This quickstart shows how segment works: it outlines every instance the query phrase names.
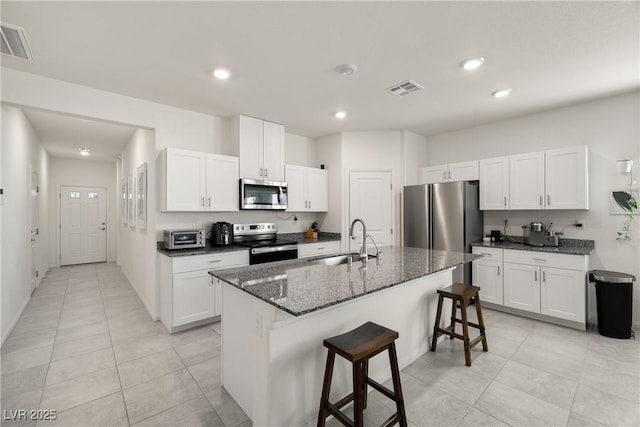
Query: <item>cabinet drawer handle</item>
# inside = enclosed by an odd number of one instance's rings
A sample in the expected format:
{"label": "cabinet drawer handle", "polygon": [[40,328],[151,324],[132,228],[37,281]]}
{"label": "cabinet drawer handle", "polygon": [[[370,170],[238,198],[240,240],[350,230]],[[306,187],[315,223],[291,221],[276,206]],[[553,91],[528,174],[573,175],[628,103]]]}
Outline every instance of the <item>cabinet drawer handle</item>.
{"label": "cabinet drawer handle", "polygon": [[263,168],[260,168],[259,171],[259,176],[263,176]]}
{"label": "cabinet drawer handle", "polygon": [[451,177],[451,171],[448,171],[448,178],[450,181]]}
{"label": "cabinet drawer handle", "polygon": [[537,282],[538,280],[538,278],[537,271],[534,271],[534,281]]}
{"label": "cabinet drawer handle", "polygon": [[264,168],[264,176],[268,176],[268,168]]}
{"label": "cabinet drawer handle", "polygon": [[211,207],[211,197],[208,197],[208,207]]}
{"label": "cabinet drawer handle", "polygon": [[541,194],[539,197],[539,205],[542,206],[543,206],[543,198]]}
{"label": "cabinet drawer handle", "polygon": [[323,250],[326,248],[322,247],[318,247],[320,248],[317,248],[317,250]]}
{"label": "cabinet drawer handle", "polygon": [[203,196],[201,199],[201,204],[203,208],[205,205],[205,199]]}
{"label": "cabinet drawer handle", "polygon": [[508,206],[507,205],[507,198],[505,195],[504,200],[504,207]]}
{"label": "cabinet drawer handle", "polygon": [[497,275],[500,276],[500,266],[497,266]]}
{"label": "cabinet drawer handle", "polygon": [[493,255],[489,253],[479,253],[482,255],[489,256],[489,257]]}
{"label": "cabinet drawer handle", "polygon": [[546,274],[543,270],[542,275],[542,281],[545,282],[546,282]]}
{"label": "cabinet drawer handle", "polygon": [[547,262],[547,260],[545,259],[537,258],[533,258],[534,261],[541,262]]}
{"label": "cabinet drawer handle", "polygon": [[550,196],[551,195],[547,195],[547,206],[550,206],[551,205]]}
{"label": "cabinet drawer handle", "polygon": [[216,263],[221,262],[221,259],[216,259],[218,260],[212,260],[208,262],[210,263]]}
{"label": "cabinet drawer handle", "polygon": [[445,181],[447,176],[446,175],[446,171],[443,171],[443,178]]}

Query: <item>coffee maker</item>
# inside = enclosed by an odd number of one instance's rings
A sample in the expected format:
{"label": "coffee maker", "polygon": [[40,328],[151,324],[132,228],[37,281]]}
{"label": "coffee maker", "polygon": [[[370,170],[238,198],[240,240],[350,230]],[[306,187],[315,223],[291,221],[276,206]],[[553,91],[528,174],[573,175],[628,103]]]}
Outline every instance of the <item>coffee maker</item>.
{"label": "coffee maker", "polygon": [[529,224],[523,226],[523,239],[525,244],[533,246],[549,246],[558,247],[558,236],[546,226],[540,222],[532,222]]}
{"label": "coffee maker", "polygon": [[233,224],[226,222],[217,222],[212,225],[212,246],[224,246],[229,245],[233,243]]}

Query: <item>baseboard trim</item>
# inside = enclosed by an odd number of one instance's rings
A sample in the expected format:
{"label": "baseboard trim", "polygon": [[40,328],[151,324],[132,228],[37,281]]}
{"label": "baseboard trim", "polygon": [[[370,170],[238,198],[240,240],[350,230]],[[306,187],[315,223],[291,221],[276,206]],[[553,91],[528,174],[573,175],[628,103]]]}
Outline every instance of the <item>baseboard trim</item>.
{"label": "baseboard trim", "polygon": [[12,321],[10,324],[9,328],[2,334],[2,342],[0,346],[0,348],[3,346],[6,340],[11,333],[12,332],[27,306],[31,298],[31,294],[23,304],[20,309],[17,315]]}

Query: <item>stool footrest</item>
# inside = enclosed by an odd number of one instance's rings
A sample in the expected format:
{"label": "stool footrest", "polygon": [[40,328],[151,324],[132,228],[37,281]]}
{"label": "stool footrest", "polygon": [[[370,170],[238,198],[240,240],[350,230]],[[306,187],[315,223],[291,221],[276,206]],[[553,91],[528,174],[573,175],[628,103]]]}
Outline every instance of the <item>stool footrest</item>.
{"label": "stool footrest", "polygon": [[347,426],[353,427],[354,426],[354,422],[352,420],[345,416],[343,412],[337,407],[334,404],[328,403],[326,405],[326,411],[333,416],[344,425]]}
{"label": "stool footrest", "polygon": [[400,420],[399,414],[396,412],[390,417],[386,420],[384,422],[382,425],[382,427],[389,427],[399,422]]}
{"label": "stool footrest", "polygon": [[451,331],[451,327],[449,327],[446,329],[439,328],[437,334],[438,332],[438,336],[441,335],[448,335],[448,336],[457,338],[464,341],[464,337],[461,335]]}
{"label": "stool footrest", "polygon": [[[479,324],[467,321],[467,325],[473,327],[477,329],[481,329],[480,325]],[[460,319],[456,318],[455,321],[458,323],[462,324],[464,322]]]}
{"label": "stool footrest", "polygon": [[354,399],[354,395],[355,394],[351,393],[333,404],[333,406],[334,406],[339,409],[343,407],[353,400]]}
{"label": "stool footrest", "polygon": [[390,399],[395,400],[395,394],[385,387],[374,380],[370,378],[367,378],[365,382],[381,393],[385,395],[386,397]]}
{"label": "stool footrest", "polygon": [[481,334],[469,343],[469,347],[471,348],[475,346],[477,344],[483,340],[484,337],[485,336]]}

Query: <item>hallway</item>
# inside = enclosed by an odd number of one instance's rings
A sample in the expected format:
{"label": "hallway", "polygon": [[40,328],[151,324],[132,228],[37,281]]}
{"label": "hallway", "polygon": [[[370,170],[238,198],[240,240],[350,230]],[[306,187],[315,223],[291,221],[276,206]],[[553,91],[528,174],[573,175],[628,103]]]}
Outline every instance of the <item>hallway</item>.
{"label": "hallway", "polygon": [[[2,410],[37,409],[58,411],[55,421],[40,421],[36,425],[91,426],[167,425],[202,425],[231,427],[251,425],[250,420],[220,385],[220,346],[219,323],[172,335],[158,322],[154,322],[126,278],[113,262],[65,267],[49,270],[2,349]],[[3,420],[1,425],[35,425],[32,420]]]}

